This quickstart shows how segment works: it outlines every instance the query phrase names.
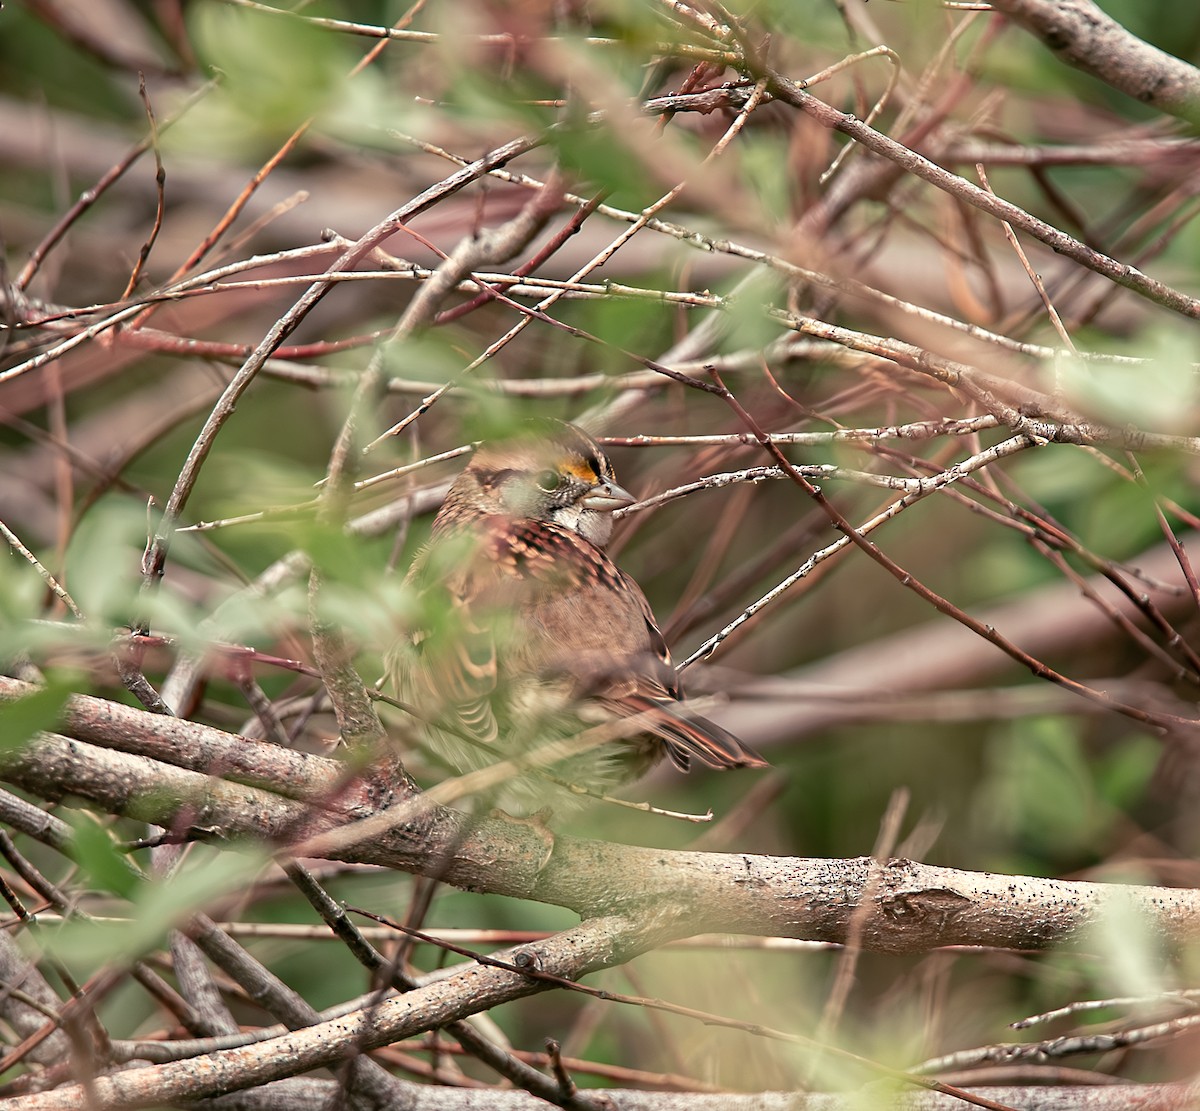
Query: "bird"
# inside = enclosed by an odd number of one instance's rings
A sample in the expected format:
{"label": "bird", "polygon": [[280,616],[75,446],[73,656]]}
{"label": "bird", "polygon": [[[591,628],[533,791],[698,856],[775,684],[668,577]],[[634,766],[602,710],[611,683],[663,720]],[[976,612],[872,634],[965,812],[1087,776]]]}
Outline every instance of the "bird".
{"label": "bird", "polygon": [[[481,442],[451,487],[433,523],[430,540],[415,556],[405,582],[415,599],[416,619],[388,654],[387,667],[397,693],[416,714],[420,742],[460,774],[475,771],[501,760],[518,760],[517,770],[488,795],[492,805],[511,814],[568,811],[583,797],[603,793],[643,775],[664,758],[685,772],[695,760],[717,769],[766,767],[768,762],[736,736],[686,707],[667,644],[642,589],[605,551],[614,527],[613,512],[637,500],[617,482],[611,461],[594,438],[572,423],[544,420],[528,423],[513,437]],[[557,758],[553,742],[574,736],[595,726],[604,743]],[[539,745],[550,743],[549,756],[538,757]]]}

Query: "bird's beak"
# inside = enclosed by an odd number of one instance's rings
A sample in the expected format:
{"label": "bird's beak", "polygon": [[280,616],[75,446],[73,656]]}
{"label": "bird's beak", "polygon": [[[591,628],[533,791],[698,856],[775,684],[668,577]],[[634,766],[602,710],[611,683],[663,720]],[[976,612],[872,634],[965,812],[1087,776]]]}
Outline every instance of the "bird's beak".
{"label": "bird's beak", "polygon": [[586,509],[604,512],[610,512],[634,504],[637,499],[621,486],[612,481],[604,481],[593,487],[578,503]]}

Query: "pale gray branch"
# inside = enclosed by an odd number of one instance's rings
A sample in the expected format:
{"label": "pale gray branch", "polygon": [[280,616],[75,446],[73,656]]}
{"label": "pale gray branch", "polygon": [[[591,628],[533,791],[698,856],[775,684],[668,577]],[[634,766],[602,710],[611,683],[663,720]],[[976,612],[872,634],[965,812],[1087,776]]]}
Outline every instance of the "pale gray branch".
{"label": "pale gray branch", "polygon": [[[674,918],[659,941],[705,932],[732,932],[844,943],[855,908],[870,903],[861,938],[866,949],[890,952],[918,952],[945,945],[981,945],[1040,950],[1065,943],[1079,943],[1112,905],[1134,908],[1154,934],[1175,945],[1200,935],[1200,891],[1102,884],[969,872],[892,859],[875,878],[871,858],[833,860],[660,850],[556,836],[548,853],[545,832],[527,824],[491,818],[472,819],[417,798],[352,825],[353,815],[367,813],[370,787],[313,804],[65,737],[44,734],[18,752],[0,756],[0,777],[43,798],[80,797],[109,812],[137,817],[168,829],[184,823],[224,837],[256,837],[269,843],[294,845],[297,852],[433,875],[456,886],[559,905],[591,918],[621,913],[638,916],[650,908]],[[249,754],[274,748],[265,742],[229,737]],[[341,767],[336,762],[308,756],[322,777]],[[154,725],[159,717],[134,710]]]}
{"label": "pale gray branch", "polygon": [[1093,0],[992,0],[992,5],[1038,38],[1064,62],[1093,76],[1142,103],[1200,125],[1200,71],[1184,61],[1141,40],[1109,16]]}
{"label": "pale gray branch", "polygon": [[[779,1092],[711,1094],[589,1089],[588,1094],[598,1099],[607,1099],[622,1111],[856,1111],[866,1104],[886,1107],[891,1111],[962,1111],[967,1105],[953,1097],[930,1091],[888,1092],[872,1102],[860,1090],[842,1094]],[[1057,1086],[972,1087],[971,1094],[1027,1111],[1123,1111],[1130,1107],[1161,1111],[1189,1106],[1196,1098],[1195,1086],[1179,1084],[1118,1084],[1085,1089]],[[421,1111],[545,1111],[547,1104],[524,1092],[446,1088],[423,1088]],[[325,1111],[335,1091],[333,1081],[286,1081],[296,1087],[287,1089],[287,1111]],[[246,1093],[197,1104],[215,1111],[257,1111],[264,1105],[248,1100],[258,1093]]]}

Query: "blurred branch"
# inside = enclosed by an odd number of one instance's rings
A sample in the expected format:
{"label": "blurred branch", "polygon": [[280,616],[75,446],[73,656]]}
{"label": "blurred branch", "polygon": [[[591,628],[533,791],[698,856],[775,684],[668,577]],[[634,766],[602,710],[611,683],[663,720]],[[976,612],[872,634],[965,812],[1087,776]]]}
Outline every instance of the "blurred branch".
{"label": "blurred branch", "polygon": [[[736,727],[748,740],[760,745],[817,733],[843,718],[839,702],[873,696],[881,691],[913,696],[925,691],[954,690],[967,685],[986,683],[1015,670],[1012,661],[985,640],[950,622],[932,621],[851,647],[780,676],[754,679],[726,687],[745,696],[736,703]],[[1072,582],[1055,582],[973,611],[979,621],[1000,630],[1041,659],[1109,643],[1117,632],[1106,613],[1093,605]],[[1162,684],[1094,681],[1124,700],[1177,715],[1195,710]],[[1150,580],[1163,580],[1177,570],[1174,555],[1167,544],[1137,554],[1129,560]],[[1125,614],[1135,612],[1127,599],[1115,597],[1111,584],[1101,574],[1087,578],[1088,588],[1109,597]],[[1175,615],[1190,610],[1190,600],[1154,589],[1162,607]],[[832,708],[806,702],[804,712],[798,715],[796,699],[815,693],[833,698]],[[712,716],[729,722],[730,710]]]}

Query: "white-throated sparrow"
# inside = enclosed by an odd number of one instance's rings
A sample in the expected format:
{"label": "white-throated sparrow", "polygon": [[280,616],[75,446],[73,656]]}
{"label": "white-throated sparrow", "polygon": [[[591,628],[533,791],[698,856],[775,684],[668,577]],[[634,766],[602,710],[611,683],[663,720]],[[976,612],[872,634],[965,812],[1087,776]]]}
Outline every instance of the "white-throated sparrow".
{"label": "white-throated sparrow", "polygon": [[399,695],[420,713],[422,740],[461,773],[514,757],[537,762],[537,746],[577,734],[594,724],[636,718],[613,740],[510,778],[492,797],[499,806],[527,811],[548,802],[560,809],[567,793],[548,784],[545,773],[596,793],[641,775],[666,755],[684,771],[694,757],[715,768],[766,766],[766,761],[730,733],[686,708],[665,642],[641,588],[603,552],[613,529],[612,511],[636,500],[616,482],[611,463],[593,438],[569,423],[544,421],[516,440],[483,443],[453,484],[434,523],[431,541],[417,556],[408,577],[421,602],[420,627],[389,654],[388,669]]}

